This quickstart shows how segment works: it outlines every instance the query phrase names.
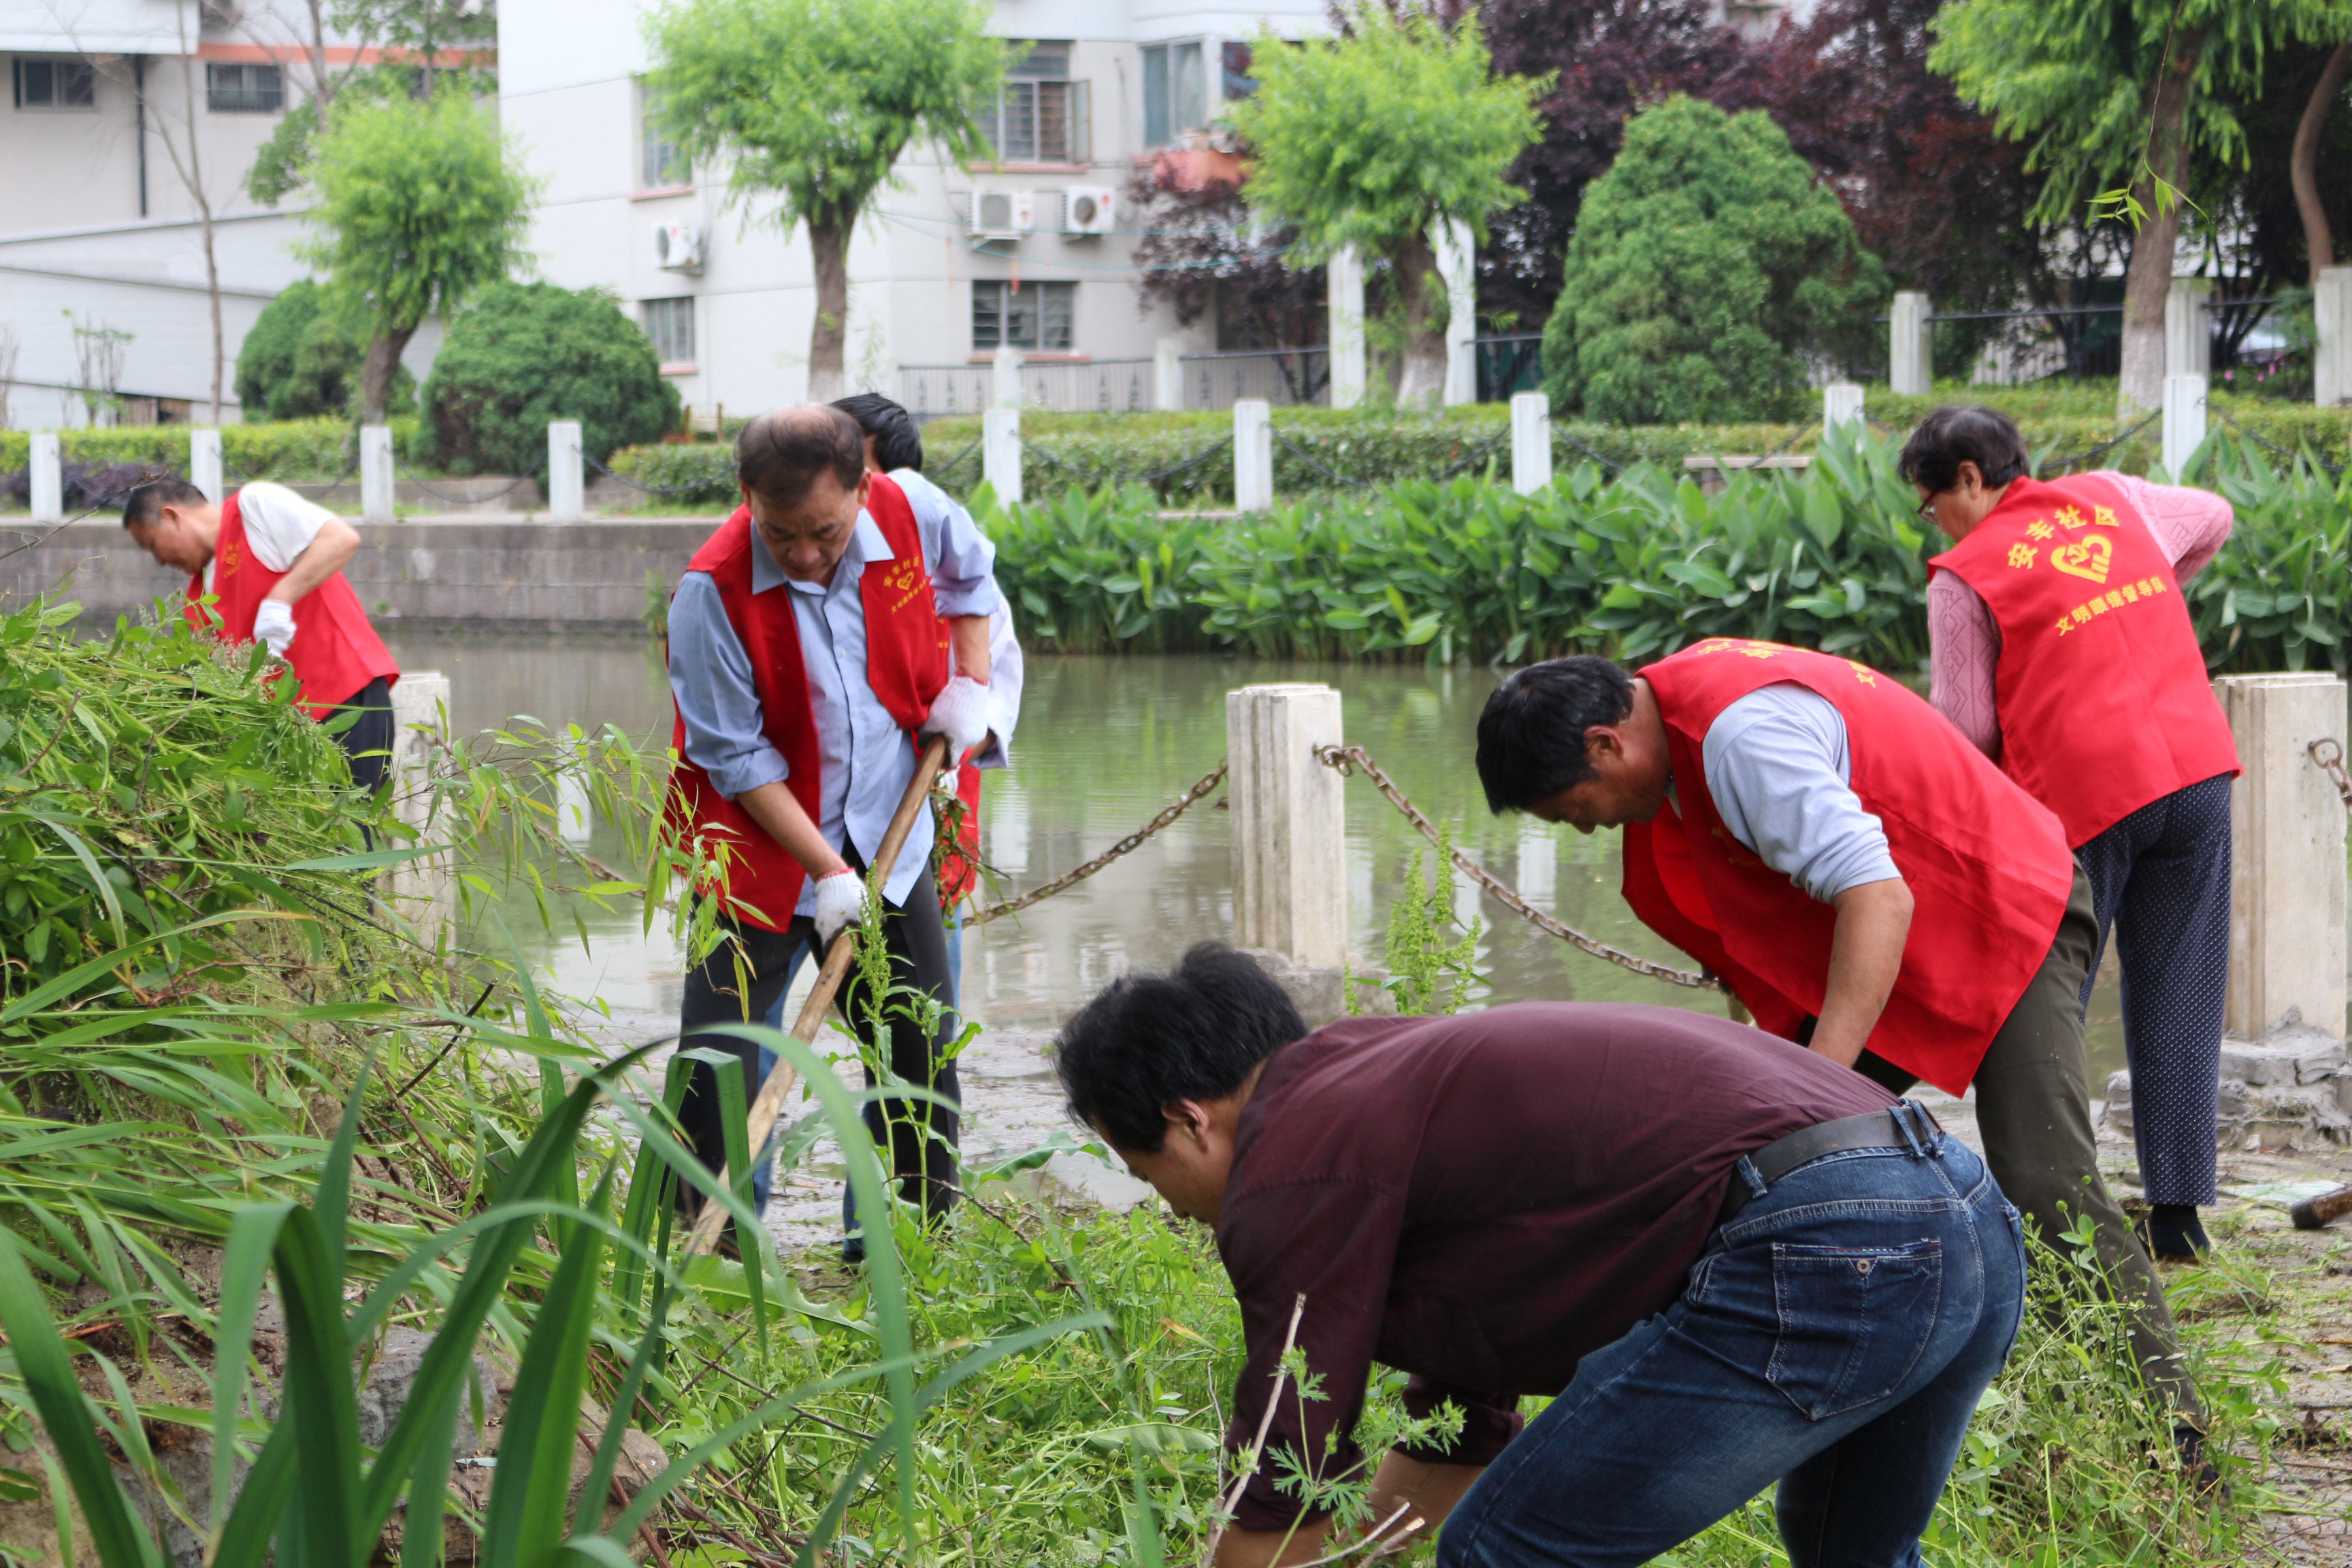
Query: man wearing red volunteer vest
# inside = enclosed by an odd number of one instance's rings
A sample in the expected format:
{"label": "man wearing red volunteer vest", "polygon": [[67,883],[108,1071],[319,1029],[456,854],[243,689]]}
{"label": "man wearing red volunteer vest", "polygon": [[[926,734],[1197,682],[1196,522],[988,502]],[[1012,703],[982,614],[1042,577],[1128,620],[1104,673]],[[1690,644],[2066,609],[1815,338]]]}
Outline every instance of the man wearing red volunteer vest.
{"label": "man wearing red volunteer vest", "polygon": [[1988,1164],[2005,1193],[2052,1240],[2086,1215],[2095,1223],[2097,1251],[2134,1305],[2134,1348],[2145,1375],[2183,1415],[2182,1447],[2193,1453],[2197,1406],[2153,1267],[2099,1177],[2089,1113],[2080,995],[2095,935],[2090,889],[2069,853],[2061,825],[1899,681],[1843,658],[1765,642],[1712,638],[1644,668],[1637,679],[1599,657],[1557,659],[1515,672],[1492,695],[1479,721],[1476,764],[1490,805],[1591,830],[1622,826],[1625,898],[1643,921],[1722,978],[1762,1026],[1899,1091],[1921,1078],[1957,1096],[1973,1085]]}
{"label": "man wearing red volunteer vest", "polygon": [[[743,504],[694,556],[670,606],[668,674],[677,710],[675,803],[688,832],[707,852],[723,848],[722,924],[730,939],[688,977],[680,1034],[766,1016],[788,980],[793,952],[805,942],[820,951],[863,913],[862,876],[914,773],[919,736],[944,733],[952,756],[978,749],[977,766],[1002,765],[1003,752],[988,725],[988,614],[995,607],[992,547],[965,516],[919,519],[895,481],[866,471],[861,431],[850,416],[831,407],[799,407],[765,414],[744,427],[736,447]],[[882,882],[893,984],[919,989],[941,1004],[936,1026],[895,1016],[887,1041],[866,1041],[899,1079],[958,1097],[954,1063],[942,1053],[958,1034],[939,901],[929,869],[934,827],[926,811]],[[956,1115],[926,1100],[869,1106],[869,1125],[910,1199],[942,1214],[955,1196]],[[698,1062],[681,1115],[699,1155],[715,1169],[725,1163],[716,1075]],[[756,1048],[730,1036],[694,1040],[736,1056],[755,1094]],[[841,991],[842,1013],[857,1027],[865,1014],[856,983]]]}
{"label": "man wearing red volunteer vest", "polygon": [[2013,422],[1990,407],[1946,405],[1930,412],[1908,440],[1900,461],[1930,518],[1957,542],[1933,561],[1928,596],[1933,701],[1966,737],[2056,815],[2093,889],[2097,926],[2093,974],[2112,923],[2122,965],[2124,1026],[2149,1247],[2159,1258],[2190,1260],[2209,1247],[2196,1207],[2215,1202],[2217,1095],[2230,931],[2231,780],[2240,770],[2231,731],[2215,698],[2180,587],[2229,538],[2231,507],[2218,495],[2104,471],[2042,482],[2029,477],[2026,447]]}
{"label": "man wearing red volunteer vest", "polygon": [[394,730],[390,691],[400,672],[341,572],[358,548],[360,536],[349,524],[285,487],[267,482],[247,483],[217,506],[186,480],[169,477],[140,484],[126,498],[122,522],[135,542],[163,566],[187,574],[187,616],[235,646],[260,641],[290,668],[299,687],[298,700],[316,721],[355,711],[353,721],[335,732],[357,784],[371,791],[380,786],[388,770]]}

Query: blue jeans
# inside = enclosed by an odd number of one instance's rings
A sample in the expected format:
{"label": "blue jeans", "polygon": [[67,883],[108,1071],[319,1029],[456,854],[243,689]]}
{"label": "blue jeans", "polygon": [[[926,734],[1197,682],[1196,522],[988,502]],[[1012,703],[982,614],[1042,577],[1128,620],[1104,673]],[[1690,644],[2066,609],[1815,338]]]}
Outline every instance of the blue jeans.
{"label": "blue jeans", "polygon": [[[1472,1486],[1442,1533],[1439,1568],[1611,1568],[1644,1563],[1724,1517],[1778,1480],[1778,1522],[1794,1568],[1918,1568],[1919,1545],[1979,1396],[2006,1361],[2021,1320],[2026,1265],[2018,1217],[1977,1157],[1956,1141],[1939,1137],[1930,1150],[1857,1150],[1826,1156],[1788,1173],[1712,1237],[1676,1303],[1582,1361],[1571,1384]],[[1745,1159],[1736,1178],[1760,1186]]]}

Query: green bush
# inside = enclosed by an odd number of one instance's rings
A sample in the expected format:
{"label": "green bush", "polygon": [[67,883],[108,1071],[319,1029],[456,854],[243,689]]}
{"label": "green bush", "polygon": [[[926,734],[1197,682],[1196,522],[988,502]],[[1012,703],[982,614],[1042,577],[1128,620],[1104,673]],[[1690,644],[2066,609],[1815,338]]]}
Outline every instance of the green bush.
{"label": "green bush", "polygon": [[739,496],[732,444],[729,442],[667,443],[629,447],[614,452],[608,464],[614,473],[646,489],[662,493],[647,501],[690,504],[716,504],[736,500]]}
{"label": "green bush", "polygon": [[[239,351],[236,374],[237,395],[245,409],[275,421],[326,417],[351,418],[355,411],[360,369],[368,345],[363,324],[336,306],[328,291],[310,279],[295,281],[265,309]],[[390,406],[405,411],[415,406],[415,382],[404,366],[396,369]]]}
{"label": "green bush", "polygon": [[617,447],[655,440],[679,424],[681,405],[676,388],[661,377],[652,342],[604,290],[570,290],[547,283],[500,283],[487,289],[454,320],[425,389],[424,408],[434,451],[451,472],[535,473],[544,467],[548,423],[561,418],[581,421],[585,455],[601,463]]}
{"label": "green bush", "polygon": [[1566,259],[1560,300],[1546,328],[1543,354],[1554,406],[1616,424],[1784,416],[1803,398],[1805,349],[1841,353],[1865,346],[1872,313],[1888,295],[1884,268],[1859,247],[1843,206],[1760,110],[1734,115],[1679,94],[1630,120],[1618,160],[1586,192]]}

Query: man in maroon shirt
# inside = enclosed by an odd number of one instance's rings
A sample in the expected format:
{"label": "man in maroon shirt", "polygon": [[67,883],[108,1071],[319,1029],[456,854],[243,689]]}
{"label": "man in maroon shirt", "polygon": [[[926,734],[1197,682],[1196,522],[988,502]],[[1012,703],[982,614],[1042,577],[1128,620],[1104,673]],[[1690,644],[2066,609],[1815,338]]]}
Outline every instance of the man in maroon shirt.
{"label": "man in maroon shirt", "polygon": [[[1324,1484],[1362,1470],[1352,1436],[1374,1361],[1411,1373],[1404,1404],[1416,1417],[1454,1405],[1463,1424],[1453,1443],[1387,1453],[1370,1484],[1370,1519],[1425,1531],[1444,1523],[1440,1568],[1642,1564],[1780,1481],[1778,1520],[1795,1568],[1910,1566],[1979,1397],[2005,1360],[2021,1313],[2024,1260],[2016,1215],[1970,1151],[1942,1134],[1924,1110],[1790,1042],[1698,1013],[1635,1005],[1523,1004],[1460,1017],[1349,1019],[1309,1036],[1287,995],[1245,956],[1204,943],[1167,976],[1128,975],[1104,989],[1060,1033],[1056,1066],[1074,1119],[1097,1131],[1181,1215],[1211,1223],[1242,1310],[1247,1352],[1226,1441],[1243,1460],[1266,1416],[1286,1343],[1297,1346],[1324,1398],[1275,1397],[1265,1447],[1215,1554],[1219,1568],[1306,1563],[1322,1554],[1333,1521],[1328,1496],[1303,1497],[1299,1473]],[[1528,1394],[1559,1396],[1523,1433],[1516,1405]]]}

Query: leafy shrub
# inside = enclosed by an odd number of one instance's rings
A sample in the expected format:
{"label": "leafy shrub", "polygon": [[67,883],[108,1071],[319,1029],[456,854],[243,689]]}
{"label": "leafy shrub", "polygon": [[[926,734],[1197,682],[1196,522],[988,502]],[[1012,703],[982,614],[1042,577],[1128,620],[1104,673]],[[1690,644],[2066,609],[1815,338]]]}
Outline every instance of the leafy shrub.
{"label": "leafy shrub", "polygon": [[[298,279],[261,312],[238,353],[236,392],[244,409],[275,421],[352,416],[356,407],[360,370],[367,347],[365,326],[347,310],[339,309],[327,290],[311,279]],[[389,406],[404,411],[415,406],[415,380],[404,366],[396,370]]]}
{"label": "leafy shrub", "polygon": [[1566,260],[1560,302],[1547,324],[1543,352],[1555,408],[1579,408],[1610,424],[1784,416],[1802,395],[1805,348],[1835,349],[1867,323],[1889,288],[1880,262],[1862,250],[1837,197],[1790,147],[1785,134],[1760,110],[1734,115],[1679,94],[1630,120],[1618,160],[1586,192]]}
{"label": "leafy shrub", "polygon": [[649,490],[660,492],[659,500],[713,505],[736,500],[739,496],[732,443],[669,443],[628,447],[614,453],[608,463],[614,472]]}
{"label": "leafy shrub", "polygon": [[451,472],[535,473],[544,466],[548,423],[560,419],[580,420],[585,455],[602,462],[618,447],[653,441],[679,424],[681,404],[675,387],[662,378],[652,342],[622,311],[611,294],[599,290],[571,290],[545,283],[493,285],[454,320],[425,389],[424,405],[434,449]]}

